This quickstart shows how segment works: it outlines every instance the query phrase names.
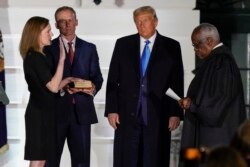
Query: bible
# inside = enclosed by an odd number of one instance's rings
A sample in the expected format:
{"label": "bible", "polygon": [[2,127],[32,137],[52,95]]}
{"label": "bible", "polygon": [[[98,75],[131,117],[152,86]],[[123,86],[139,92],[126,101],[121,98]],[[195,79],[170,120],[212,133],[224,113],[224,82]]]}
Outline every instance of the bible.
{"label": "bible", "polygon": [[69,87],[72,88],[80,88],[78,89],[91,88],[92,86],[92,82],[88,80],[83,80],[85,81],[76,81],[69,83]]}

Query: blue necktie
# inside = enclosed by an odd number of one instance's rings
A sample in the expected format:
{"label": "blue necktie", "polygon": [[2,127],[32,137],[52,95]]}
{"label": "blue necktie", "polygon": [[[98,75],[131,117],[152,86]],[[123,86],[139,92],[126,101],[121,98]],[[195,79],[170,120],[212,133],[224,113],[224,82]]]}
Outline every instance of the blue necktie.
{"label": "blue necktie", "polygon": [[148,40],[145,41],[145,46],[142,53],[141,62],[141,67],[142,75],[143,77],[146,71],[147,67],[150,56],[150,50],[148,44],[149,46],[150,41]]}

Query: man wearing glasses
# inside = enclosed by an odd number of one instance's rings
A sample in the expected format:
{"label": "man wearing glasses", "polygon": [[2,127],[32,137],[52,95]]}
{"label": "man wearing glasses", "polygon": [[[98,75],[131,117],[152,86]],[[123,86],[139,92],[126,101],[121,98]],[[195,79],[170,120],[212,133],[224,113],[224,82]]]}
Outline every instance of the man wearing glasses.
{"label": "man wearing glasses", "polygon": [[[210,148],[219,145],[228,145],[237,127],[243,122],[246,117],[244,102],[244,96],[242,83],[240,73],[232,54],[229,50],[220,40],[220,36],[216,27],[207,23],[203,23],[196,27],[193,31],[191,38],[194,48],[195,53],[201,60],[201,65],[195,71],[195,76],[188,89],[187,96],[179,101],[180,106],[186,111],[185,115],[182,135],[181,148],[184,150],[191,147],[201,148],[200,147]],[[184,162],[180,161],[180,166],[182,166]]]}

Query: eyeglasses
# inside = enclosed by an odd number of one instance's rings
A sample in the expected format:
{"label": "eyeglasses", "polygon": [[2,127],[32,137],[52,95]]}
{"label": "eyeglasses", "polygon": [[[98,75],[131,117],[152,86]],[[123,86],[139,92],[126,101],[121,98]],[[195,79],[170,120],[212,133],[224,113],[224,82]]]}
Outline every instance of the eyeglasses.
{"label": "eyeglasses", "polygon": [[205,38],[201,38],[198,42],[192,44],[192,46],[196,49],[198,49],[200,45],[201,44],[205,42],[206,39],[207,41],[207,37],[203,37]]}

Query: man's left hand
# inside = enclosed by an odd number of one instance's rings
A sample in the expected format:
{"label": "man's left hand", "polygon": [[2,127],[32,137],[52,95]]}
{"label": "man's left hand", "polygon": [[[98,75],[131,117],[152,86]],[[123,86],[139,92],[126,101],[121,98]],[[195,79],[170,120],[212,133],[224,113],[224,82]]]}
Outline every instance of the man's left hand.
{"label": "man's left hand", "polygon": [[176,129],[176,127],[177,129],[180,124],[180,118],[175,116],[173,116],[169,118],[169,123],[168,127],[170,131],[172,131]]}

